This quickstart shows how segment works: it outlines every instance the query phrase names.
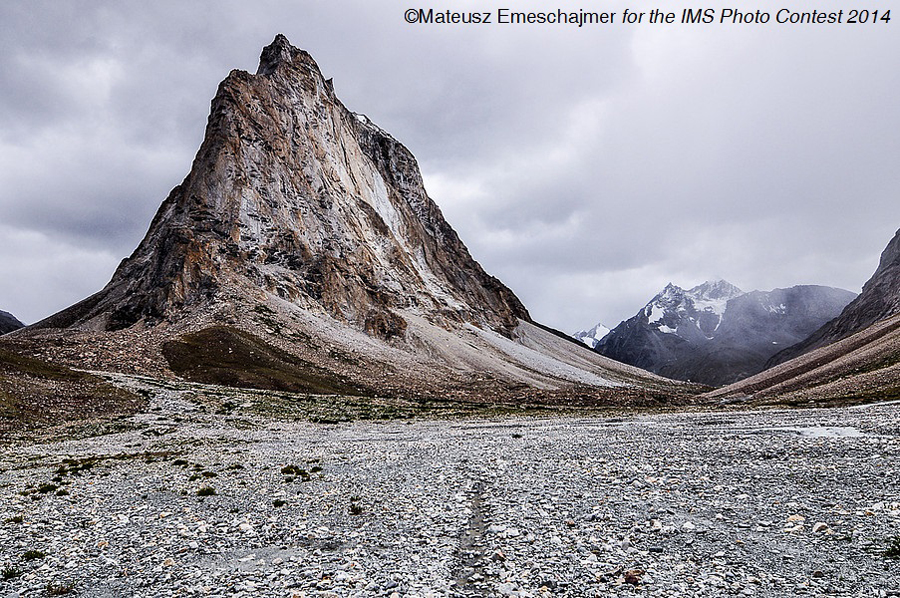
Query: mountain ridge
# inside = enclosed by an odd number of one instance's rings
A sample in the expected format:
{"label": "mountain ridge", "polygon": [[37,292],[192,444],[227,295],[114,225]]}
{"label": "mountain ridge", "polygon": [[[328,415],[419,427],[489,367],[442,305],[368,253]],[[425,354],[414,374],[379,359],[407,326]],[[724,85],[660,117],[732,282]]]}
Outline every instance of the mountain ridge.
{"label": "mountain ridge", "polygon": [[604,355],[664,376],[715,386],[727,384],[760,371],[779,346],[783,347],[796,343],[840,311],[855,295],[847,291],[812,285],[800,285],[786,289],[744,292],[725,280],[707,281],[687,290],[670,283],[634,316],[622,322],[596,344],[596,350]]}
{"label": "mountain ridge", "polygon": [[9,312],[0,310],[0,335],[2,335],[24,327],[25,325]]}
{"label": "mountain ridge", "polygon": [[[403,325],[389,307],[425,301],[432,317],[473,318],[508,331],[530,316],[515,295],[478,265],[426,193],[414,157],[389,135],[349,112],[337,98],[309,53],[292,47],[283,35],[263,50],[257,75],[233,70],[220,86],[212,105],[206,135],[191,173],[171,192],[158,211],[144,240],[130,257],[124,260],[103,292],[40,323],[36,327],[96,326],[112,330],[129,326],[141,319],[158,319],[215,296],[220,271],[253,265],[249,276],[285,297],[310,299],[334,317],[388,337],[403,331]],[[295,131],[317,127],[303,103],[321,102],[337,129],[318,136],[297,136]],[[290,152],[309,166],[300,179],[264,155],[269,150]],[[272,186],[241,180],[240,176],[274,176],[287,193],[272,193]],[[352,196],[358,205],[330,210],[333,192]],[[378,231],[382,236],[361,247],[356,237],[341,232]],[[235,177],[226,172],[236,159],[249,167]],[[369,166],[352,169],[332,157],[357,152],[346,164]],[[389,198],[377,174],[400,191]],[[266,222],[282,218],[285,225],[266,231]],[[473,310],[466,300],[470,297],[490,309]],[[287,126],[293,132],[290,140],[278,137]],[[388,280],[378,280],[379,273],[396,274]],[[450,253],[451,259],[438,263],[441,254]],[[285,110],[269,113],[279,102]],[[291,84],[300,85],[305,93],[297,93]],[[355,250],[367,254],[352,260]],[[359,266],[348,272],[346,263]],[[403,292],[412,286],[416,294]]]}

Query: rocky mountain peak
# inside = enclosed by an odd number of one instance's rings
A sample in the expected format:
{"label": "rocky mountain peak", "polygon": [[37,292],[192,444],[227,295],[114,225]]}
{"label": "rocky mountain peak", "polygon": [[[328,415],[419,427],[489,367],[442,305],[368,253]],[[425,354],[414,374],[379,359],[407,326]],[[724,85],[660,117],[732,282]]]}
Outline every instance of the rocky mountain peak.
{"label": "rocky mountain peak", "polygon": [[[670,283],[646,305],[643,311],[649,322],[664,322],[670,325],[675,321],[687,318],[697,320],[702,319],[704,325],[711,325],[715,327],[725,308],[727,301],[742,294],[741,290],[724,280],[707,281],[688,290]],[[717,317],[714,323],[710,317],[701,315],[706,312]]]}
{"label": "rocky mountain peak", "polygon": [[681,287],[669,282],[657,296],[660,297],[667,297],[678,296],[682,295],[685,291]]}
{"label": "rocky mountain peak", "polygon": [[415,158],[407,149],[366,118],[354,115],[338,99],[309,54],[292,46],[282,34],[263,50],[257,75],[235,70],[222,82],[213,101],[205,137],[189,175],[162,204],[144,240],[131,257],[123,262],[104,291],[44,324],[115,329],[180,317],[189,309],[224,301],[246,301],[248,288],[271,294],[305,309],[319,310],[352,326],[383,337],[402,336],[407,325],[397,310],[405,310],[436,322],[468,322],[507,333],[521,320],[531,321],[526,310],[510,291],[477,264],[426,192]]}
{"label": "rocky mountain peak", "polygon": [[880,286],[885,288],[884,297],[885,309],[881,317],[886,317],[900,311],[900,273],[900,229],[895,234],[882,253],[877,270],[863,288],[863,293],[872,288]]}
{"label": "rocky mountain peak", "polygon": [[277,34],[272,43],[262,49],[256,75],[272,76],[280,67],[319,74],[321,74],[317,64],[310,54],[293,46],[283,34]]}
{"label": "rocky mountain peak", "polygon": [[702,299],[712,299],[727,300],[743,294],[743,291],[734,285],[723,279],[713,279],[705,282],[689,290],[688,293],[694,297]]}
{"label": "rocky mountain peak", "polygon": [[475,261],[425,189],[417,161],[407,148],[364,116],[347,110],[310,56],[279,36],[263,50],[257,75],[235,70],[221,83],[212,102],[205,136],[188,175],[162,203],[144,239],[103,290],[15,336],[36,351],[52,350],[54,359],[83,367],[183,378],[197,382],[287,391],[368,396],[463,397],[480,401],[545,395],[559,401],[580,394],[644,400],[661,389],[681,394],[682,387],[604,358],[561,333],[536,324],[516,296]]}
{"label": "rocky mountain peak", "polygon": [[596,348],[601,341],[610,331],[610,329],[602,323],[598,323],[593,327],[588,330],[579,331],[573,334],[572,336],[586,345],[591,348]]}

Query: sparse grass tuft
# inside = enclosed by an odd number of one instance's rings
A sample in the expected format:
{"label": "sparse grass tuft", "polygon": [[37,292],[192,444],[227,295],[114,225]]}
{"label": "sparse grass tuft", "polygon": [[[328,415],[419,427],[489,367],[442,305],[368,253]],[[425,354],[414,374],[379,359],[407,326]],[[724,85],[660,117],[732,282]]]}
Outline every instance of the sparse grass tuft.
{"label": "sparse grass tuft", "polygon": [[895,559],[900,559],[900,535],[892,539],[887,549],[883,553],[884,556]]}
{"label": "sparse grass tuft", "polygon": [[363,507],[359,503],[360,499],[359,495],[350,497],[350,502],[349,511],[351,515],[359,515],[363,513]]}
{"label": "sparse grass tuft", "polygon": [[61,583],[57,584],[49,581],[45,589],[48,596],[60,596],[69,594],[74,591],[75,583]]}
{"label": "sparse grass tuft", "polygon": [[293,481],[295,477],[299,477],[305,482],[310,480],[310,473],[307,471],[295,465],[288,465],[281,468],[281,473],[287,476],[284,482],[289,482]]}
{"label": "sparse grass tuft", "polygon": [[210,496],[218,494],[213,487],[206,486],[201,488],[196,492],[197,496]]}
{"label": "sparse grass tuft", "polygon": [[56,473],[59,475],[76,474],[80,474],[92,469],[100,459],[96,458],[88,457],[81,459],[70,459],[72,458],[63,459],[63,465],[58,468]]}
{"label": "sparse grass tuft", "polygon": [[30,550],[25,552],[22,556],[23,560],[35,560],[44,558],[46,556],[44,552],[37,550]]}
{"label": "sparse grass tuft", "polygon": [[10,517],[9,517],[4,520],[5,523],[21,523],[25,520],[24,519],[23,515],[18,515]]}
{"label": "sparse grass tuft", "polygon": [[[263,339],[238,329],[222,326],[216,326],[192,333],[165,343],[162,348],[163,355],[175,373],[191,381],[242,388],[306,393],[359,395],[362,389],[329,371],[301,359],[270,344]],[[226,411],[226,406],[222,405],[221,411]]]}
{"label": "sparse grass tuft", "polygon": [[21,575],[22,571],[12,566],[8,566],[0,571],[0,576],[4,580],[9,580],[17,577]]}

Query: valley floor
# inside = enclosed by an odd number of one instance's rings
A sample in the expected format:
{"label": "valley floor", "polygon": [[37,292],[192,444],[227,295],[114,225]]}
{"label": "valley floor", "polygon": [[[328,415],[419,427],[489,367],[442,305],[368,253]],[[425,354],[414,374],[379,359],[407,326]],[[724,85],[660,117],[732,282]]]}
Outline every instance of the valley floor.
{"label": "valley floor", "polygon": [[897,405],[786,411],[694,413],[612,417],[492,417],[379,422],[302,423],[251,410],[210,408],[185,389],[155,388],[147,410],[89,435],[67,440],[7,443],[0,455],[0,598],[73,594],[82,597],[164,596],[460,596],[899,596],[900,544],[900,412]]}

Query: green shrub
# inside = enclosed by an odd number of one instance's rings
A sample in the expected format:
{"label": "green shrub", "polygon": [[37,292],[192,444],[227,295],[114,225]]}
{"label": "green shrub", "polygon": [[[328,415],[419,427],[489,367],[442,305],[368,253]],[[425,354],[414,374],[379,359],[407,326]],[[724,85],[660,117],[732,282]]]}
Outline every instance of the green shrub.
{"label": "green shrub", "polygon": [[46,556],[44,552],[37,550],[30,550],[25,552],[21,557],[25,560],[34,560],[43,558]]}

